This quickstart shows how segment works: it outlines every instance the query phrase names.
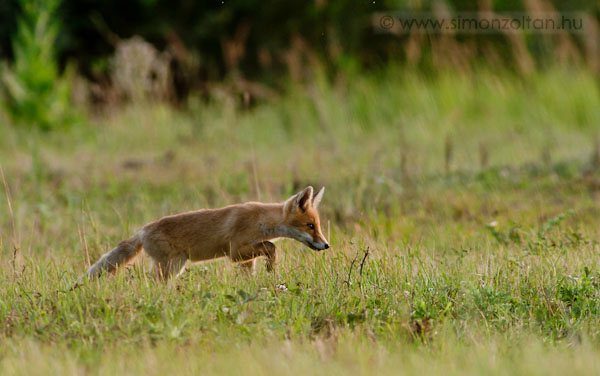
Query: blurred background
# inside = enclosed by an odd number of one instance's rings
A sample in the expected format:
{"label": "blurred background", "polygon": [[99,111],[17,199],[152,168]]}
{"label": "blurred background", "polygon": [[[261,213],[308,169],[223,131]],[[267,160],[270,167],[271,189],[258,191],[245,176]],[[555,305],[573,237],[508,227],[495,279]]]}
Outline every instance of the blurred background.
{"label": "blurred background", "polygon": [[[3,62],[2,79],[4,109],[17,125],[50,129],[63,127],[70,123],[72,105],[94,112],[121,107],[133,101],[147,100],[160,101],[183,109],[192,97],[204,102],[224,94],[245,107],[268,101],[287,92],[291,84],[310,84],[321,78],[339,89],[356,76],[368,72],[376,74],[391,68],[413,68],[423,76],[434,76],[436,72],[449,70],[472,75],[483,68],[493,71],[504,71],[528,79],[537,71],[560,67],[588,71],[594,80],[600,68],[600,30],[598,24],[599,3],[594,1],[505,0],[489,1],[330,1],[326,0],[277,2],[227,1],[194,2],[188,1],[133,0],[124,5],[121,1],[23,0],[4,0],[0,5],[0,58]],[[402,33],[379,33],[379,16],[396,12],[428,12],[434,15],[486,12],[553,15],[557,17],[577,11],[585,17],[585,29],[578,33],[556,32],[499,31],[492,33],[459,33],[429,34],[417,31]],[[43,114],[48,105],[53,108],[52,114]]]}
{"label": "blurred background", "polygon": [[[600,3],[594,1],[503,0],[391,1],[191,1],[133,0],[126,3],[110,0],[3,0],[0,4],[0,159],[14,190],[32,207],[21,206],[24,214],[30,209],[49,216],[59,208],[76,209],[85,201],[110,223],[115,223],[113,210],[103,210],[107,203],[123,211],[126,219],[138,224],[160,214],[251,199],[279,200],[308,184],[327,185],[334,199],[324,209],[335,224],[348,230],[361,221],[377,221],[381,212],[389,222],[394,214],[420,213],[421,187],[441,178],[444,185],[479,178],[492,188],[512,177],[548,174],[568,179],[588,175],[600,165],[599,127]],[[382,17],[410,13],[440,16],[517,14],[555,18],[576,14],[586,22],[581,30],[497,30],[493,32],[443,32],[404,31],[382,24]],[[414,226],[388,228],[390,239],[413,236]],[[57,224],[56,235],[65,230]]]}

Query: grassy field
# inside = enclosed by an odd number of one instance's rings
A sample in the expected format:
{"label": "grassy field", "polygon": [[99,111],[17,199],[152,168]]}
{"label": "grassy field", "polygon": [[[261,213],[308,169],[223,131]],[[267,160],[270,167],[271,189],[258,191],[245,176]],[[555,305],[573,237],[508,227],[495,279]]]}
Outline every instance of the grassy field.
{"label": "grassy field", "polygon": [[[596,77],[581,71],[551,70],[523,78],[484,71],[463,75],[447,71],[428,78],[415,72],[391,68],[378,75],[316,81],[305,87],[291,86],[287,95],[245,110],[224,93],[208,102],[194,100],[179,110],[156,104],[133,105],[90,118],[90,126],[62,134],[19,131],[0,115],[0,162],[6,183],[0,206],[0,374],[7,374],[241,374],[512,374],[590,374],[600,370],[600,258],[599,251],[600,149],[600,94]],[[322,224],[333,248],[319,254],[287,239],[277,244],[284,252],[277,272],[269,274],[262,265],[255,276],[246,275],[228,261],[194,265],[180,278],[163,285],[146,276],[147,261],[69,292],[74,280],[100,255],[147,222],[168,214],[250,200],[278,201],[309,184],[327,187],[321,207]]]}

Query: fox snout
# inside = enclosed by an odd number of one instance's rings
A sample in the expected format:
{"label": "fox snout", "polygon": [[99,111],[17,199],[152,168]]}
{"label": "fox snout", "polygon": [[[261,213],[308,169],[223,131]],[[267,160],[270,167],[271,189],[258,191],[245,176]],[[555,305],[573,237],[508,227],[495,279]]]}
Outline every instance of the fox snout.
{"label": "fox snout", "polygon": [[310,248],[316,251],[321,251],[330,248],[329,244],[325,243],[321,243],[313,242],[308,244],[307,244]]}
{"label": "fox snout", "polygon": [[321,251],[327,249],[331,248],[330,247],[329,243],[323,238],[320,238],[322,239],[316,241],[314,240],[307,244],[310,248],[317,251]]}
{"label": "fox snout", "polygon": [[330,247],[330,245],[326,243],[323,245],[323,249],[319,249],[319,251],[329,249]]}

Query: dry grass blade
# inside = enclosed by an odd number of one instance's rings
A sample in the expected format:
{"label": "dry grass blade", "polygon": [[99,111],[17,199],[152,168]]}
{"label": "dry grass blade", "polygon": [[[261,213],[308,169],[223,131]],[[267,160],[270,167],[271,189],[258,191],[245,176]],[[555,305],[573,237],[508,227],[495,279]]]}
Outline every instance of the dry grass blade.
{"label": "dry grass blade", "polygon": [[16,266],[16,260],[20,247],[20,243],[17,238],[15,220],[10,191],[8,184],[6,180],[4,172],[2,167],[0,165],[0,174],[2,177],[3,184],[9,210],[12,232],[13,253],[12,258],[11,264],[13,272],[13,276],[16,278],[17,273]]}

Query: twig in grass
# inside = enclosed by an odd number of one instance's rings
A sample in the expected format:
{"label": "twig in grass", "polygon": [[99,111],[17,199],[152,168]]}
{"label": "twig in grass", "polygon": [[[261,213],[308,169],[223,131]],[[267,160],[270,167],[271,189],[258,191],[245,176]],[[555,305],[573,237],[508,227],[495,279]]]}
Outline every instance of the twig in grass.
{"label": "twig in grass", "polygon": [[62,293],[66,293],[71,292],[81,287],[82,285],[83,284],[78,281],[77,281],[73,284],[72,288],[71,286],[68,290],[57,290],[57,292]]}
{"label": "twig in grass", "polygon": [[82,222],[80,230],[78,227],[78,231],[81,243],[85,252],[86,260],[86,268],[88,268],[91,266],[91,262],[89,253],[89,249],[86,236],[85,235],[85,225],[83,213],[84,213],[83,208],[83,203],[82,201],[81,216]]}
{"label": "twig in grass", "polygon": [[83,224],[82,227],[78,226],[78,233],[81,245],[83,250],[84,250],[86,258],[86,268],[89,268],[91,265],[88,246],[87,244],[87,240],[85,238],[85,231],[83,228]]}
{"label": "twig in grass", "polygon": [[[370,253],[370,250],[368,246],[365,252],[362,259],[358,265],[359,271],[359,286],[361,290],[361,292],[363,291],[362,286],[363,270],[366,260]],[[359,253],[357,250],[357,252],[351,263],[348,274],[347,280],[343,282],[348,286],[351,286],[352,284],[351,278],[353,269],[359,258]]]}
{"label": "twig in grass", "polygon": [[361,290],[361,294],[363,291],[362,283],[363,275],[363,268],[367,258],[369,256],[370,252],[370,250],[368,246],[364,254],[364,256],[360,264],[359,275],[360,277],[359,282],[359,286]]}
{"label": "twig in grass", "polygon": [[15,280],[17,277],[16,264],[16,260],[18,253],[19,248],[15,245],[13,245],[13,256],[11,261],[11,265],[13,272],[13,276]]}
{"label": "twig in grass", "polygon": [[14,215],[10,193],[10,190],[5,177],[2,167],[0,165],[0,174],[2,178],[3,183],[11,220],[12,233],[13,237],[13,255],[11,264],[13,272],[13,276],[16,278],[17,274],[16,267],[16,260],[19,250],[19,242],[17,241],[16,230]]}
{"label": "twig in grass", "polygon": [[351,263],[348,274],[347,280],[343,282],[348,286],[351,286],[352,284],[351,280],[351,276],[354,265],[358,259],[358,250],[357,252]]}

